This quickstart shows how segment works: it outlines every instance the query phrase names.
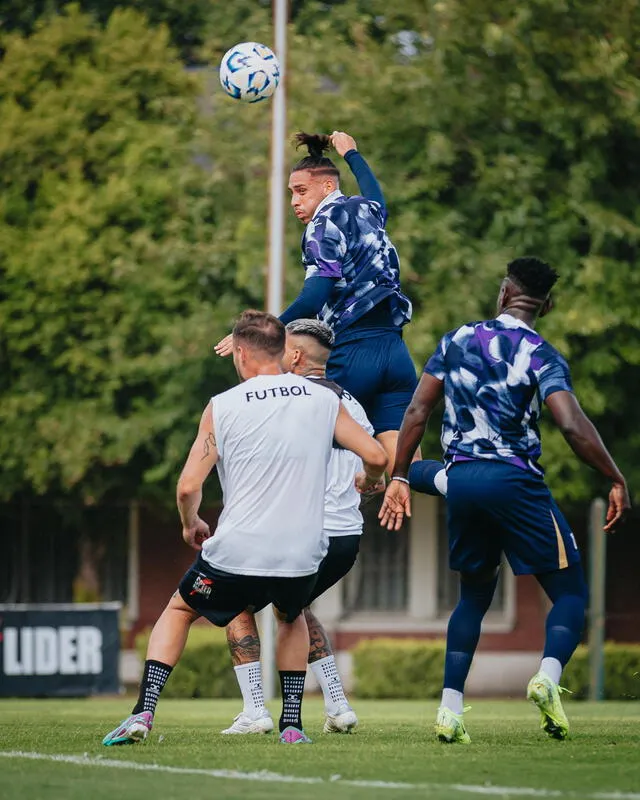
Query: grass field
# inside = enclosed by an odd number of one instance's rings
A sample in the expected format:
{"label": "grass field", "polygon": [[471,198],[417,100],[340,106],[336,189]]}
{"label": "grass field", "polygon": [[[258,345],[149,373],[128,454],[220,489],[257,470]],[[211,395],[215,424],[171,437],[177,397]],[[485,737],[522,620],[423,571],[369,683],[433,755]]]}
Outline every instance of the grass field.
{"label": "grass field", "polygon": [[432,800],[465,798],[474,795],[505,798],[548,797],[600,800],[640,800],[640,703],[567,704],[573,728],[570,741],[549,741],[538,729],[537,711],[523,701],[476,701],[466,719],[473,742],[469,747],[437,744],[431,732],[436,702],[365,701],[354,704],[362,722],[358,733],[348,736],[321,734],[322,704],[316,699],[304,701],[305,728],[314,741],[313,746],[287,747],[278,745],[275,736],[224,737],[217,734],[239,710],[236,701],[161,701],[153,733],[144,745],[105,749],[101,744],[102,736],[130,711],[129,699],[91,699],[87,700],[0,700],[0,796],[3,800],[64,798],[68,800],[147,797],[154,800],[216,798],[268,799],[273,798],[327,798],[331,800],[428,797]]}

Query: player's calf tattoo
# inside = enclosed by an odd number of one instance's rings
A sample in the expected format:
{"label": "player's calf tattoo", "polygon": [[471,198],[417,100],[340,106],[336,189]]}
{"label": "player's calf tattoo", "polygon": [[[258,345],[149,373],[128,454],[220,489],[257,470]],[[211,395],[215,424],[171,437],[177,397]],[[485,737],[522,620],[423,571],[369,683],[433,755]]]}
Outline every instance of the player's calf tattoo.
{"label": "player's calf tattoo", "polygon": [[307,622],[309,633],[310,645],[308,663],[312,663],[328,656],[333,655],[329,638],[320,622],[310,610],[306,609],[304,613]]}
{"label": "player's calf tattoo", "polygon": [[226,631],[227,639],[231,654],[234,666],[255,662],[260,660],[260,641],[255,621],[252,615],[243,614],[235,619],[227,626]]}

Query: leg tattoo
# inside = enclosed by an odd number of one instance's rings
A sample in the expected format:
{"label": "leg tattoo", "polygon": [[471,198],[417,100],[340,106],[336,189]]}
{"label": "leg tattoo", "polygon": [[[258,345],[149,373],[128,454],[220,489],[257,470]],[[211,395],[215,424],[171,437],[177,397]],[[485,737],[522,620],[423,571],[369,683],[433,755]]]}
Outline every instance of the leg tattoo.
{"label": "leg tattoo", "polygon": [[329,638],[322,625],[317,618],[308,607],[304,612],[309,632],[310,644],[308,662],[310,664],[328,656],[333,655]]}
{"label": "leg tattoo", "polygon": [[260,640],[254,616],[248,612],[243,612],[226,627],[226,634],[232,660],[234,666],[260,661]]}

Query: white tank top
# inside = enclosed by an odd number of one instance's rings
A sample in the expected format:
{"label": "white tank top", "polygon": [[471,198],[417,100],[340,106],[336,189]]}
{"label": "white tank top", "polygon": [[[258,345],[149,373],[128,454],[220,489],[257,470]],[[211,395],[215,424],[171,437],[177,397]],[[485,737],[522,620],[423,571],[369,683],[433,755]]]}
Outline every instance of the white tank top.
{"label": "white tank top", "polygon": [[[325,498],[324,528],[329,537],[362,534],[363,519],[359,509],[361,496],[355,488],[355,474],[363,469],[362,460],[350,450],[334,447],[327,471],[327,482]],[[357,423],[368,433],[373,436],[374,430],[362,406],[354,397],[344,390],[341,390],[341,403]],[[317,380],[310,376],[309,380]]]}
{"label": "white tank top", "polygon": [[332,390],[292,374],[257,376],[213,398],[212,407],[219,458],[217,466],[223,493],[224,506],[214,535],[203,544],[202,557],[214,567],[229,573],[258,576],[294,577],[314,574],[327,551],[328,542],[323,526],[326,478],[340,400]]}

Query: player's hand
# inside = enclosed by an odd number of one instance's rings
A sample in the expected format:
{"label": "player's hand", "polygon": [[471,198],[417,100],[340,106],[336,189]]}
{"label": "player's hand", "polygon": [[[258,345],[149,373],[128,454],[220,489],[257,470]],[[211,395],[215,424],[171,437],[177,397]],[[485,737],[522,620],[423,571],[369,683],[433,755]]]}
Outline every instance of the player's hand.
{"label": "player's hand", "polygon": [[198,551],[202,550],[202,543],[212,536],[209,525],[205,522],[200,517],[196,517],[194,525],[190,527],[183,527],[183,538],[186,543],[194,549]]}
{"label": "player's hand", "polygon": [[355,488],[360,494],[369,495],[379,494],[385,490],[386,484],[384,475],[375,482],[371,481],[364,471],[356,473],[355,480]]}
{"label": "player's hand", "polygon": [[357,144],[353,137],[346,133],[341,131],[334,131],[330,137],[330,142],[339,155],[343,156],[351,150],[357,150]]}
{"label": "player's hand", "polygon": [[622,483],[614,483],[609,494],[609,502],[604,529],[605,532],[610,533],[614,532],[620,524],[624,522],[627,513],[631,506],[628,490],[626,484]]}
{"label": "player's hand", "polygon": [[378,516],[382,527],[386,527],[390,531],[399,530],[402,525],[405,516],[411,517],[411,498],[409,485],[403,482],[391,480],[385,494],[384,500]]}
{"label": "player's hand", "polygon": [[232,334],[228,334],[213,347],[215,351],[218,356],[225,357],[231,354],[233,350],[233,341]]}

